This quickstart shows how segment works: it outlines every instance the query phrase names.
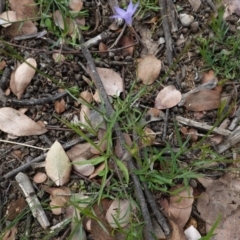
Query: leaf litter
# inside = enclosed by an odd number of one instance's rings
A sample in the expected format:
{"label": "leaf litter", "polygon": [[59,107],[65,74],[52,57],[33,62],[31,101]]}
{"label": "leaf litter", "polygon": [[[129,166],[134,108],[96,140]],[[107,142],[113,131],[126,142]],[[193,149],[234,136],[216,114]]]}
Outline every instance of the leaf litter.
{"label": "leaf litter", "polygon": [[[87,161],[98,157],[106,150],[106,146],[110,144],[105,138],[106,131],[100,127],[99,121],[94,129],[98,136],[98,141],[94,140],[95,148],[90,144],[78,144],[66,152],[57,141],[53,144],[47,154],[45,168],[47,175],[58,187],[46,190],[50,195],[52,212],[57,215],[61,214],[66,218],[65,211],[70,199],[74,194],[68,187],[61,185],[68,185],[70,181],[71,169],[77,171],[84,176],[88,176],[93,182],[102,181],[102,171],[110,167],[103,161],[96,167],[92,164],[74,164],[83,161]],[[183,185],[176,185],[176,188],[169,189],[170,193],[177,191],[177,194],[170,194],[169,198],[165,198],[162,202],[165,212],[173,229],[173,234],[170,239],[197,239],[201,237],[193,226],[187,228],[184,236],[184,227],[190,216],[194,199],[194,190],[190,187],[185,189]],[[89,228],[94,239],[116,239],[110,234],[120,223],[123,228],[131,221],[129,209],[130,201],[111,197],[115,199],[101,199],[100,203],[101,207],[96,204],[93,208],[97,218],[92,219]],[[142,38],[143,46],[142,57],[137,66],[137,77],[146,85],[154,85],[156,80],[160,80],[161,72],[166,70],[165,66],[156,54],[159,43],[153,40],[148,27],[140,27],[139,32]],[[19,136],[28,136],[48,132],[43,125],[41,130],[36,130],[36,123],[19,111],[9,108],[1,108],[0,112],[5,120],[0,121],[0,130]],[[189,111],[202,111],[201,119],[205,117],[207,111],[219,108],[221,103],[222,86],[218,86],[214,89],[205,89],[189,94],[183,106]],[[174,107],[181,101],[183,90],[178,85],[178,90],[170,84],[162,89],[155,99],[155,109],[149,112],[151,121],[162,120],[168,117],[160,109],[170,109]],[[219,198],[217,191],[223,191],[220,187],[221,183],[226,188],[231,180],[222,178],[206,186],[206,191],[200,195],[197,205],[199,211],[209,225],[208,231],[214,223],[214,219],[208,216],[211,210],[215,209],[214,205],[209,199]],[[121,97],[121,93],[126,91],[124,84],[124,73],[109,67],[97,69],[104,84],[104,88],[110,96]],[[21,64],[12,75],[10,84],[12,92],[20,99],[35,73],[28,74],[26,70],[20,72]],[[10,1],[10,8],[15,11],[18,18],[38,18],[38,9],[32,1],[24,0],[22,5],[16,10],[16,1]],[[35,23],[25,20],[20,28],[17,24],[8,27],[3,31],[6,36],[14,37],[20,35],[36,33],[37,29]],[[138,149],[161,144],[153,126],[145,127],[143,137],[138,142]],[[235,217],[234,207],[223,211],[227,218],[216,231],[224,235],[226,239],[234,238],[239,234],[233,230],[231,234],[225,229],[230,230],[232,222],[227,220],[229,215]],[[92,124],[98,116],[86,105],[82,103],[79,108],[75,109],[80,115],[81,122],[89,127],[88,123]],[[65,18],[58,10],[53,13],[55,24],[64,30],[67,24],[70,30],[68,34],[72,35],[73,29],[71,19]],[[67,101],[63,99],[54,102],[55,111],[60,114],[68,110],[69,106]],[[124,47],[128,45],[135,44],[133,35],[124,35],[117,44]],[[181,131],[185,135],[191,135],[191,144],[198,140],[196,136],[202,134],[191,128],[187,128]],[[68,4],[73,11],[80,11],[83,6],[82,1],[74,0]],[[88,91],[83,91],[80,96],[90,104],[98,104],[92,102],[92,94]],[[238,4],[234,1],[225,2],[232,13],[238,13]],[[121,51],[122,56],[133,56],[136,49],[132,46]],[[115,155],[122,160],[123,153],[117,140],[115,146]],[[197,12],[201,6],[201,1],[189,1],[193,9]],[[81,239],[86,239],[86,234],[81,224],[78,229]],[[44,174],[35,183],[49,185]],[[125,137],[130,148],[134,146],[130,135],[126,133]],[[81,212],[76,210],[71,219],[81,219]],[[101,43],[101,52],[106,55],[108,45]],[[19,72],[27,82],[16,83],[16,79],[20,79]],[[223,137],[219,135],[210,138],[221,137],[220,141],[215,138],[215,145],[220,144]],[[230,192],[225,193],[235,202],[235,197]],[[2,17],[3,23],[8,24],[11,20]],[[149,24],[155,24],[157,20],[143,21]],[[95,102],[100,102],[100,97],[94,97]],[[62,56],[60,63],[56,60],[56,64],[64,64]],[[72,224],[72,230],[77,228],[77,224]],[[151,162],[151,169],[155,170],[155,165]],[[49,106],[43,106],[44,112]],[[104,228],[99,227],[99,220]],[[208,202],[200,203],[207,198]],[[226,200],[221,204],[226,206]],[[188,237],[187,230],[191,231]],[[203,77],[202,83],[206,82]],[[21,123],[26,124],[24,128]],[[237,220],[238,212],[236,212]]]}

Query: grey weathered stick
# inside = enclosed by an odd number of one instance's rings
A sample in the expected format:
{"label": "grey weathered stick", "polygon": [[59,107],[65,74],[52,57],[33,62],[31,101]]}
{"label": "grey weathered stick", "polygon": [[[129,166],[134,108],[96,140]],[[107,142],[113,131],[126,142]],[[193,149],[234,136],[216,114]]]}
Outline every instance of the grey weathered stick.
{"label": "grey weathered stick", "polygon": [[166,15],[167,11],[167,7],[166,0],[159,0],[159,3],[160,11],[162,19],[164,34],[165,39],[166,43],[166,55],[169,66],[171,66],[173,63],[173,58],[172,54],[173,50],[173,43],[170,30],[168,19],[168,16]]}
{"label": "grey weathered stick", "polygon": [[217,150],[219,154],[220,154],[227,150],[231,147],[235,145],[240,142],[240,126],[238,127],[237,127],[227,139],[222,143],[217,146]]}
{"label": "grey weathered stick", "polygon": [[[111,104],[108,99],[106,92],[100,77],[97,71],[92,57],[88,49],[85,47],[83,37],[80,33],[82,32],[79,28],[79,38],[81,45],[81,49],[84,56],[86,58],[89,70],[89,73],[97,88],[98,89],[101,96],[106,109],[106,116],[110,119],[114,116],[115,112]],[[130,158],[128,161],[128,167],[135,187],[136,197],[139,202],[146,227],[145,238],[149,240],[154,240],[153,234],[154,232],[150,216],[148,209],[142,189],[141,185],[138,178],[135,174],[134,171],[136,168],[133,163],[133,160]],[[126,153],[126,149],[125,146],[126,144],[120,127],[118,123],[116,122],[114,126],[114,130],[117,137],[118,138],[121,145],[122,150]]]}
{"label": "grey weathered stick", "polygon": [[21,188],[24,195],[32,212],[32,215],[37,219],[41,226],[45,229],[50,226],[50,224],[44,211],[35,193],[31,183],[28,177],[24,173],[20,172],[15,178],[18,183],[20,188]]}
{"label": "grey weathered stick", "polygon": [[236,112],[235,111],[234,117],[229,127],[227,128],[232,131],[237,127],[237,126],[240,121],[240,108],[239,106]]}
{"label": "grey weathered stick", "polygon": [[214,133],[225,136],[229,136],[233,133],[230,131],[222,128],[216,127],[214,127],[205,123],[200,123],[196,121],[179,116],[177,116],[176,119],[178,122],[188,126],[194,127],[205,131],[210,131],[210,130]]}

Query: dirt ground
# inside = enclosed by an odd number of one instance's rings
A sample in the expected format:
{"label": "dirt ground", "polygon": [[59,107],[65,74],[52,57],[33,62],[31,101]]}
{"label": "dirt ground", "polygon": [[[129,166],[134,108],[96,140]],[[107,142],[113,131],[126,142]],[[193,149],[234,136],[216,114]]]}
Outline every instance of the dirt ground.
{"label": "dirt ground", "polygon": [[[159,208],[163,211],[172,232],[169,236],[165,234],[166,239],[187,239],[183,232],[187,227],[192,225],[200,232],[201,236],[205,236],[217,220],[218,214],[222,212],[222,221],[217,228],[218,235],[209,239],[221,240],[220,235],[228,239],[239,239],[238,230],[234,221],[238,220],[239,211],[238,198],[238,141],[230,137],[236,128],[221,130],[220,124],[226,119],[231,123],[239,117],[237,113],[239,100],[238,93],[239,83],[236,79],[228,80],[216,71],[212,73],[200,53],[198,38],[207,39],[214,33],[208,23],[216,16],[218,4],[209,0],[199,1],[202,5],[196,6],[197,2],[184,0],[174,1],[149,1],[167,12],[152,10],[140,2],[139,10],[133,20],[132,28],[121,23],[119,19],[109,18],[114,14],[112,6],[115,1],[96,1],[83,1],[83,9],[88,10],[88,16],[84,16],[84,25],[90,27],[81,31],[85,42],[93,41],[88,48],[96,67],[111,69],[123,78],[123,90],[120,95],[120,99],[127,99],[128,95],[135,96],[145,88],[146,92],[133,102],[128,113],[119,113],[121,131],[128,130],[131,137],[135,134],[126,127],[128,119],[124,114],[129,115],[139,112],[143,113],[155,106],[159,91],[168,86],[173,85],[183,99],[186,93],[203,84],[203,79],[212,78],[225,83],[218,87],[205,88],[205,93],[199,96],[196,92],[191,96],[195,99],[181,105],[177,103],[162,109],[163,118],[158,121],[149,122],[146,126],[155,133],[154,143],[143,148],[149,153],[170,146],[173,152],[182,148],[176,129],[184,143],[192,130],[191,140],[186,143],[186,147],[191,150],[176,157],[182,161],[182,167],[200,174],[198,178],[193,177],[187,181],[192,191],[192,202],[183,207],[185,214],[189,210],[187,222],[170,212],[173,187],[167,184],[165,193],[153,188],[151,192]],[[46,182],[36,182],[35,177],[37,172],[46,173],[46,168],[37,164],[45,161],[46,155],[56,140],[68,150],[86,140],[69,125],[81,122],[81,102],[76,101],[80,93],[87,91],[93,95],[98,87],[93,84],[94,78],[83,51],[79,50],[78,40],[74,43],[70,41],[61,44],[59,37],[37,19],[34,23],[38,33],[46,29],[45,36],[26,37],[26,32],[17,33],[17,28],[2,28],[0,64],[1,65],[0,96],[1,104],[0,117],[0,230],[2,239],[134,239],[121,236],[113,236],[106,238],[102,230],[86,231],[86,238],[71,235],[72,226],[69,222],[50,233],[48,225],[44,230],[30,210],[19,182],[15,177],[20,171],[26,174],[44,210],[50,226],[54,226],[66,220],[66,211],[54,215],[49,206],[51,193],[46,187],[55,187],[48,173]],[[101,175],[90,179],[73,169],[67,182],[63,184],[74,194],[83,190],[87,192],[96,191],[95,185],[101,186],[103,181]],[[19,65],[28,58],[34,58],[37,68],[31,80],[21,94],[16,89],[18,85],[12,81]],[[155,75],[155,60],[160,60],[161,67],[152,84],[144,84],[137,74],[139,62],[147,56],[155,56],[143,69],[145,75]],[[235,12],[225,20],[232,30],[226,34],[236,34],[239,17]],[[153,164],[150,171],[163,171],[169,168],[169,162]],[[28,134],[22,134],[23,126],[30,124],[28,119],[38,122],[39,130],[35,126],[28,130]],[[210,126],[210,129],[195,125],[191,122],[184,122],[177,116]],[[182,186],[184,177],[177,177],[172,180],[175,186]],[[129,191],[137,202],[132,181],[130,176]],[[95,142],[98,138],[85,129],[83,133]],[[53,53],[61,53],[65,58],[60,61],[53,59]],[[121,109],[114,99],[110,101],[114,110]],[[167,104],[176,100],[173,94],[165,100]],[[228,112],[221,111],[222,115],[227,114],[219,121],[219,108],[224,109]],[[119,6],[127,6],[129,1],[119,1]],[[223,106],[219,101],[225,97],[228,103]],[[210,161],[201,168],[200,163],[205,160]],[[139,154],[143,157],[146,152],[139,149]],[[114,180],[110,180],[105,189],[113,184]],[[171,159],[172,155],[166,153],[166,159]],[[104,210],[110,203],[103,202]],[[95,41],[95,36],[101,36],[102,39]],[[140,222],[146,222],[140,214]],[[101,105],[96,102],[92,105],[96,107]],[[199,160],[199,166],[195,165],[195,160]],[[140,239],[148,239],[141,234]],[[113,144],[117,143],[115,134]],[[72,39],[67,33],[66,39]],[[6,7],[0,11],[7,11]],[[164,21],[167,21],[167,30]],[[28,116],[26,120],[22,115]],[[53,30],[59,27],[54,26]]]}

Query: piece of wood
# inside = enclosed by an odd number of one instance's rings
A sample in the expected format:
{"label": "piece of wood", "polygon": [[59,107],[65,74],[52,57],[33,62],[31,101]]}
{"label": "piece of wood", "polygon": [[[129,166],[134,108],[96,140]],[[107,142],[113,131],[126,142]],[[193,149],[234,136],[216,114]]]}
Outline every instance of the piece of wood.
{"label": "piece of wood", "polygon": [[236,128],[235,131],[233,131],[231,135],[222,143],[217,146],[216,145],[217,151],[220,154],[227,150],[235,145],[240,142],[240,126]]}
{"label": "piece of wood", "polygon": [[26,198],[26,200],[32,212],[32,215],[37,219],[41,226],[45,229],[49,227],[50,225],[50,224],[46,215],[35,193],[32,185],[28,177],[23,173],[21,172],[17,174],[17,175],[15,178],[18,183],[20,188],[21,188],[23,193]]}
{"label": "piece of wood", "polygon": [[176,119],[178,122],[183,124],[189,126],[197,128],[201,130],[208,131],[210,131],[217,134],[225,136],[230,136],[232,132],[228,130],[217,127],[212,126],[205,123],[200,123],[196,121],[179,116],[177,116]]}

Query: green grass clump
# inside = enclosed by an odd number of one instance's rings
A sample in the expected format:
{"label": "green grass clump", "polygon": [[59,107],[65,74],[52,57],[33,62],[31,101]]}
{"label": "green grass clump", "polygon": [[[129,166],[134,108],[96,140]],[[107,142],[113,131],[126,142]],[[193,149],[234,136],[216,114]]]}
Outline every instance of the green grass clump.
{"label": "green grass clump", "polygon": [[199,37],[197,40],[198,44],[200,44],[200,53],[205,63],[206,70],[210,69],[214,70],[215,74],[225,79],[231,79],[231,80],[240,78],[240,62],[239,58],[240,50],[240,38],[239,31],[233,34],[229,31],[229,26],[223,18],[225,9],[221,6],[218,10],[218,16],[214,17],[210,20],[209,25],[212,35],[207,37]]}

